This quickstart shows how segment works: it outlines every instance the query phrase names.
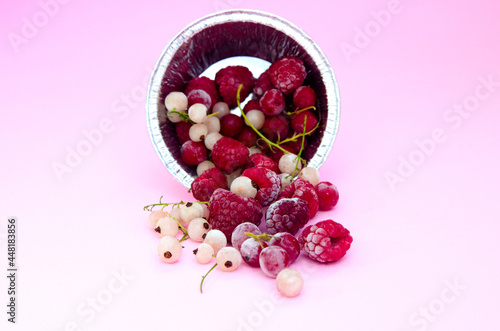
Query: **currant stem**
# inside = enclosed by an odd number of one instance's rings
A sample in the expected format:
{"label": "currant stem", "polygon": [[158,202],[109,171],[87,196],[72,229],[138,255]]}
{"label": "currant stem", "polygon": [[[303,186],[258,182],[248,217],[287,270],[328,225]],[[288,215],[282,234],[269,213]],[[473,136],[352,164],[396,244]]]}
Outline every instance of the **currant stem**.
{"label": "currant stem", "polygon": [[217,116],[215,115],[219,114],[219,112],[214,112],[216,113],[212,113],[206,116],[208,117]]}
{"label": "currant stem", "polygon": [[[169,112],[171,113],[178,114],[182,121],[191,123],[191,124],[195,123],[190,119],[188,114],[179,112],[180,111],[173,110]],[[168,116],[170,116],[169,114]]]}
{"label": "currant stem", "polygon": [[316,108],[315,106],[311,106],[304,108],[296,110],[297,111],[289,112],[285,112],[285,114],[289,115],[293,115],[298,114],[307,110],[312,109],[313,109],[315,112]]}
{"label": "currant stem", "polygon": [[240,104],[240,92],[244,84],[240,84],[237,93],[237,104],[242,116],[244,119],[246,124],[250,126],[270,147],[273,146],[279,149],[285,153],[291,153],[280,146],[280,145],[273,142],[267,139],[260,131],[256,129],[250,121],[248,121],[246,116]]}
{"label": "currant stem", "polygon": [[[305,116],[304,119],[304,129],[303,127],[304,135],[303,133],[302,138],[301,147],[299,152],[297,155],[297,159],[294,171],[291,173],[292,179],[295,175],[296,171],[298,171],[298,167],[299,161],[302,161],[301,155],[304,149],[305,135],[306,126],[307,120],[307,116]],[[305,161],[304,159],[304,163],[305,165]]]}
{"label": "currant stem", "polygon": [[264,241],[268,241],[275,237],[266,233],[265,233],[258,235],[255,234],[250,232],[244,232],[244,234],[258,241],[262,249],[266,248],[263,245],[262,240]]}
{"label": "currant stem", "polygon": [[200,293],[203,293],[202,287],[203,285],[203,283],[205,279],[208,275],[217,265],[217,263],[215,263],[207,273],[203,276],[202,275],[202,280],[200,284]]}

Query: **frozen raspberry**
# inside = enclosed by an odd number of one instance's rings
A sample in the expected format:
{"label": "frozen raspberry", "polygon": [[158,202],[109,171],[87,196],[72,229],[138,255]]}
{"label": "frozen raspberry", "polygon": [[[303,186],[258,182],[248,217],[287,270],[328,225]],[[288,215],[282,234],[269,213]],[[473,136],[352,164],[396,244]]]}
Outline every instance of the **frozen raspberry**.
{"label": "frozen raspberry", "polygon": [[293,95],[293,102],[296,107],[300,109],[306,108],[312,106],[314,106],[316,102],[316,94],[312,88],[307,86],[302,86],[296,89]]}
{"label": "frozen raspberry", "polygon": [[269,74],[272,84],[278,89],[286,95],[293,92],[302,85],[306,76],[306,70],[302,60],[296,57],[292,56],[286,56],[279,59],[271,65]]}
{"label": "frozen raspberry", "polygon": [[266,168],[275,172],[276,173],[278,173],[278,167],[277,163],[267,156],[261,153],[257,153],[250,156],[250,167],[261,167]]}
{"label": "frozen raspberry", "polygon": [[307,202],[309,206],[309,219],[313,218],[316,214],[319,208],[319,202],[317,194],[315,190],[314,186],[307,181],[299,178],[294,181],[290,184],[284,189],[283,189],[278,198],[278,200],[285,198],[299,198]]}
{"label": "frozen raspberry", "polygon": [[254,90],[254,94],[259,98],[263,96],[265,92],[269,90],[274,88],[274,86],[272,82],[271,81],[269,74],[269,69],[268,69],[262,73],[257,80],[255,84]]}
{"label": "frozen raspberry", "polygon": [[185,94],[188,95],[191,91],[196,90],[202,90],[209,94],[210,100],[210,106],[206,108],[209,109],[218,102],[220,101],[220,98],[215,81],[212,80],[206,77],[194,77],[189,83],[185,91]]}
{"label": "frozen raspberry", "polygon": [[206,92],[200,89],[194,89],[196,90],[193,90],[187,95],[188,99],[188,107],[190,107],[195,104],[202,104],[207,108],[205,109],[210,109],[212,105],[210,95]]}
{"label": "frozen raspberry", "polygon": [[280,90],[276,89],[273,89],[266,91],[260,101],[260,105],[262,110],[266,115],[271,116],[278,115],[284,110],[285,106],[285,99],[283,94]]}
{"label": "frozen raspberry", "polygon": [[281,188],[281,180],[279,176],[273,171],[265,168],[257,167],[252,167],[254,168],[249,168],[243,171],[242,176],[245,176],[251,179],[258,187],[257,194],[255,198],[263,206],[267,206],[276,200],[280,192]]}
{"label": "frozen raspberry", "polygon": [[215,190],[219,188],[228,189],[227,178],[219,169],[215,168],[211,168],[206,170],[197,178],[192,182],[191,187],[194,198],[199,201],[208,201]]}
{"label": "frozen raspberry", "polygon": [[294,131],[299,133],[303,133],[304,129],[304,125],[305,117],[307,117],[306,123],[306,127],[305,132],[309,132],[314,129],[314,128],[318,122],[316,115],[312,112],[308,110],[306,110],[298,113],[292,116],[291,122],[291,126]]}
{"label": "frozen raspberry", "polygon": [[189,134],[189,130],[192,124],[188,122],[182,121],[177,123],[176,123],[175,127],[177,136],[181,145],[185,143],[186,141],[190,140]]}
{"label": "frozen raspberry", "polygon": [[245,106],[244,106],[243,111],[246,115],[250,110],[261,110],[261,108],[259,100],[255,99],[251,99],[253,100],[249,100]]}
{"label": "frozen raspberry", "polygon": [[227,174],[231,173],[246,164],[249,158],[249,152],[247,147],[240,142],[232,138],[226,137],[222,137],[217,141],[213,147],[212,152],[212,160],[215,166]]}
{"label": "frozen raspberry", "polygon": [[319,210],[326,211],[331,209],[338,203],[339,197],[339,193],[336,187],[330,182],[325,181],[317,184],[315,188],[318,196],[319,202]]}
{"label": "frozen raspberry", "polygon": [[349,231],[340,224],[331,220],[325,220],[309,226],[305,228],[299,237],[299,243],[304,251],[310,258],[319,262],[333,262],[342,258],[350,247],[353,239]]}
{"label": "frozen raspberry", "polygon": [[244,84],[240,93],[240,101],[242,102],[253,90],[255,83],[255,79],[249,69],[243,66],[229,66],[218,71],[215,78],[215,81],[218,87],[223,100],[228,104],[231,109],[237,106],[237,92],[240,84]]}
{"label": "frozen raspberry", "polygon": [[243,198],[227,190],[218,188],[212,195],[209,202],[210,222],[212,229],[217,229],[223,232],[228,240],[231,240],[232,233],[239,224],[246,222],[252,223],[258,226],[260,224],[263,213],[262,212],[262,208],[257,200],[250,198]]}
{"label": "frozen raspberry", "polygon": [[266,119],[263,126],[262,130],[264,135],[270,140],[274,142],[280,140],[284,140],[288,133],[289,129],[289,125],[288,121],[285,117],[281,116],[271,116]]}
{"label": "frozen raspberry", "polygon": [[275,234],[279,232],[287,232],[293,235],[297,233],[309,220],[309,207],[306,201],[298,198],[286,198],[277,201],[270,205],[265,215],[266,223],[267,233],[271,234]]}
{"label": "frozen raspberry", "polygon": [[244,127],[243,129],[237,137],[236,139],[241,142],[247,147],[251,147],[255,145],[257,139],[257,135],[253,129],[249,127]]}
{"label": "frozen raspberry", "polygon": [[207,159],[207,154],[205,146],[202,142],[194,142],[188,139],[181,147],[181,158],[187,165],[192,166],[196,166]]}
{"label": "frozen raspberry", "polygon": [[223,136],[230,137],[234,137],[241,133],[241,132],[243,128],[243,123],[242,118],[234,114],[231,113],[226,115],[220,120],[220,132]]}

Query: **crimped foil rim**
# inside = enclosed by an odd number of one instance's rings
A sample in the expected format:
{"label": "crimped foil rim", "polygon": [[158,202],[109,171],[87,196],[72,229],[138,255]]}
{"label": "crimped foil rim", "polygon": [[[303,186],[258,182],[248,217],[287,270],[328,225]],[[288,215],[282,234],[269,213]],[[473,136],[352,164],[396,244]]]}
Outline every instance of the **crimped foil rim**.
{"label": "crimped foil rim", "polygon": [[252,10],[232,9],[211,14],[201,18],[188,25],[175,36],[165,48],[153,71],[149,84],[146,102],[146,109],[147,125],[153,145],[161,160],[167,168],[184,186],[189,187],[194,179],[191,174],[186,172],[172,155],[165,143],[160,128],[160,122],[158,116],[158,107],[164,107],[159,97],[162,81],[168,66],[179,46],[194,35],[208,26],[230,22],[251,22],[269,26],[289,36],[305,49],[316,65],[321,75],[326,92],[328,112],[326,124],[320,144],[312,158],[308,161],[308,166],[318,169],[325,161],[331,149],[338,130],[340,115],[340,100],[338,86],[332,69],[326,56],[315,42],[302,30],[293,24],[275,15],[262,11]]}

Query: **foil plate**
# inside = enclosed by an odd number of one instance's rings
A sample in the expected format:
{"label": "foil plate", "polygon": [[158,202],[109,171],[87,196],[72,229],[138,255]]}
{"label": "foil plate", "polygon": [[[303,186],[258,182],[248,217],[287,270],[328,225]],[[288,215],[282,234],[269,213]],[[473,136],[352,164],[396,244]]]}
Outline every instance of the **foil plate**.
{"label": "foil plate", "polygon": [[251,10],[227,10],[208,15],[190,24],[175,36],[164,50],[153,71],[148,90],[146,104],[147,125],[153,145],[163,163],[176,179],[188,188],[196,177],[196,169],[183,164],[180,155],[180,145],[175,132],[175,124],[167,120],[164,102],[165,96],[172,91],[183,91],[191,79],[200,75],[205,75],[211,78],[212,72],[225,61],[229,61],[234,57],[241,57],[246,60],[239,64],[248,66],[253,73],[265,71],[265,63],[271,63],[283,55],[298,56],[303,60],[308,74],[303,85],[309,85],[316,91],[321,125],[310,138],[308,146],[303,155],[310,166],[318,169],[325,161],[332,147],[338,128],[340,113],[339,90],[331,67],[325,55],[314,41],[300,29],[288,21],[269,13]]}

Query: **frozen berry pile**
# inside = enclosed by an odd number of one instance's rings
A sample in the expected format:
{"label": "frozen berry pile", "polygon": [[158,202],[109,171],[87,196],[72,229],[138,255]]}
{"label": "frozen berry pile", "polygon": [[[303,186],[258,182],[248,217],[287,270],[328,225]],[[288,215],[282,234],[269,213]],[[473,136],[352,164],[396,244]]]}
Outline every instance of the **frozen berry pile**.
{"label": "frozen berry pile", "polygon": [[[165,263],[173,263],[181,258],[183,249],[181,242],[188,239],[200,243],[193,253],[197,263],[206,264],[216,260],[209,272],[216,268],[223,271],[234,271],[242,264],[261,269],[265,275],[276,279],[276,286],[282,295],[292,297],[299,294],[303,286],[303,279],[299,272],[289,267],[302,255],[321,263],[336,262],[345,255],[352,243],[350,232],[339,223],[332,220],[312,221],[319,211],[331,210],[339,200],[338,190],[331,182],[321,181],[318,170],[308,166],[302,155],[308,144],[308,139],[321,123],[316,107],[316,93],[311,87],[303,85],[307,75],[307,71],[302,60],[292,56],[286,56],[277,60],[256,80],[248,68],[241,66],[230,66],[220,70],[214,80],[204,77],[197,77],[191,80],[184,91],[171,92],[164,98],[169,120],[176,123],[175,131],[181,146],[181,158],[185,164],[196,169],[198,177],[192,182],[190,190],[196,202],[157,203],[146,206],[145,210],[151,211],[148,222],[161,238],[158,247],[158,255]],[[247,98],[246,104],[242,109],[241,102]],[[200,292],[205,279],[205,274],[200,285]]]}

